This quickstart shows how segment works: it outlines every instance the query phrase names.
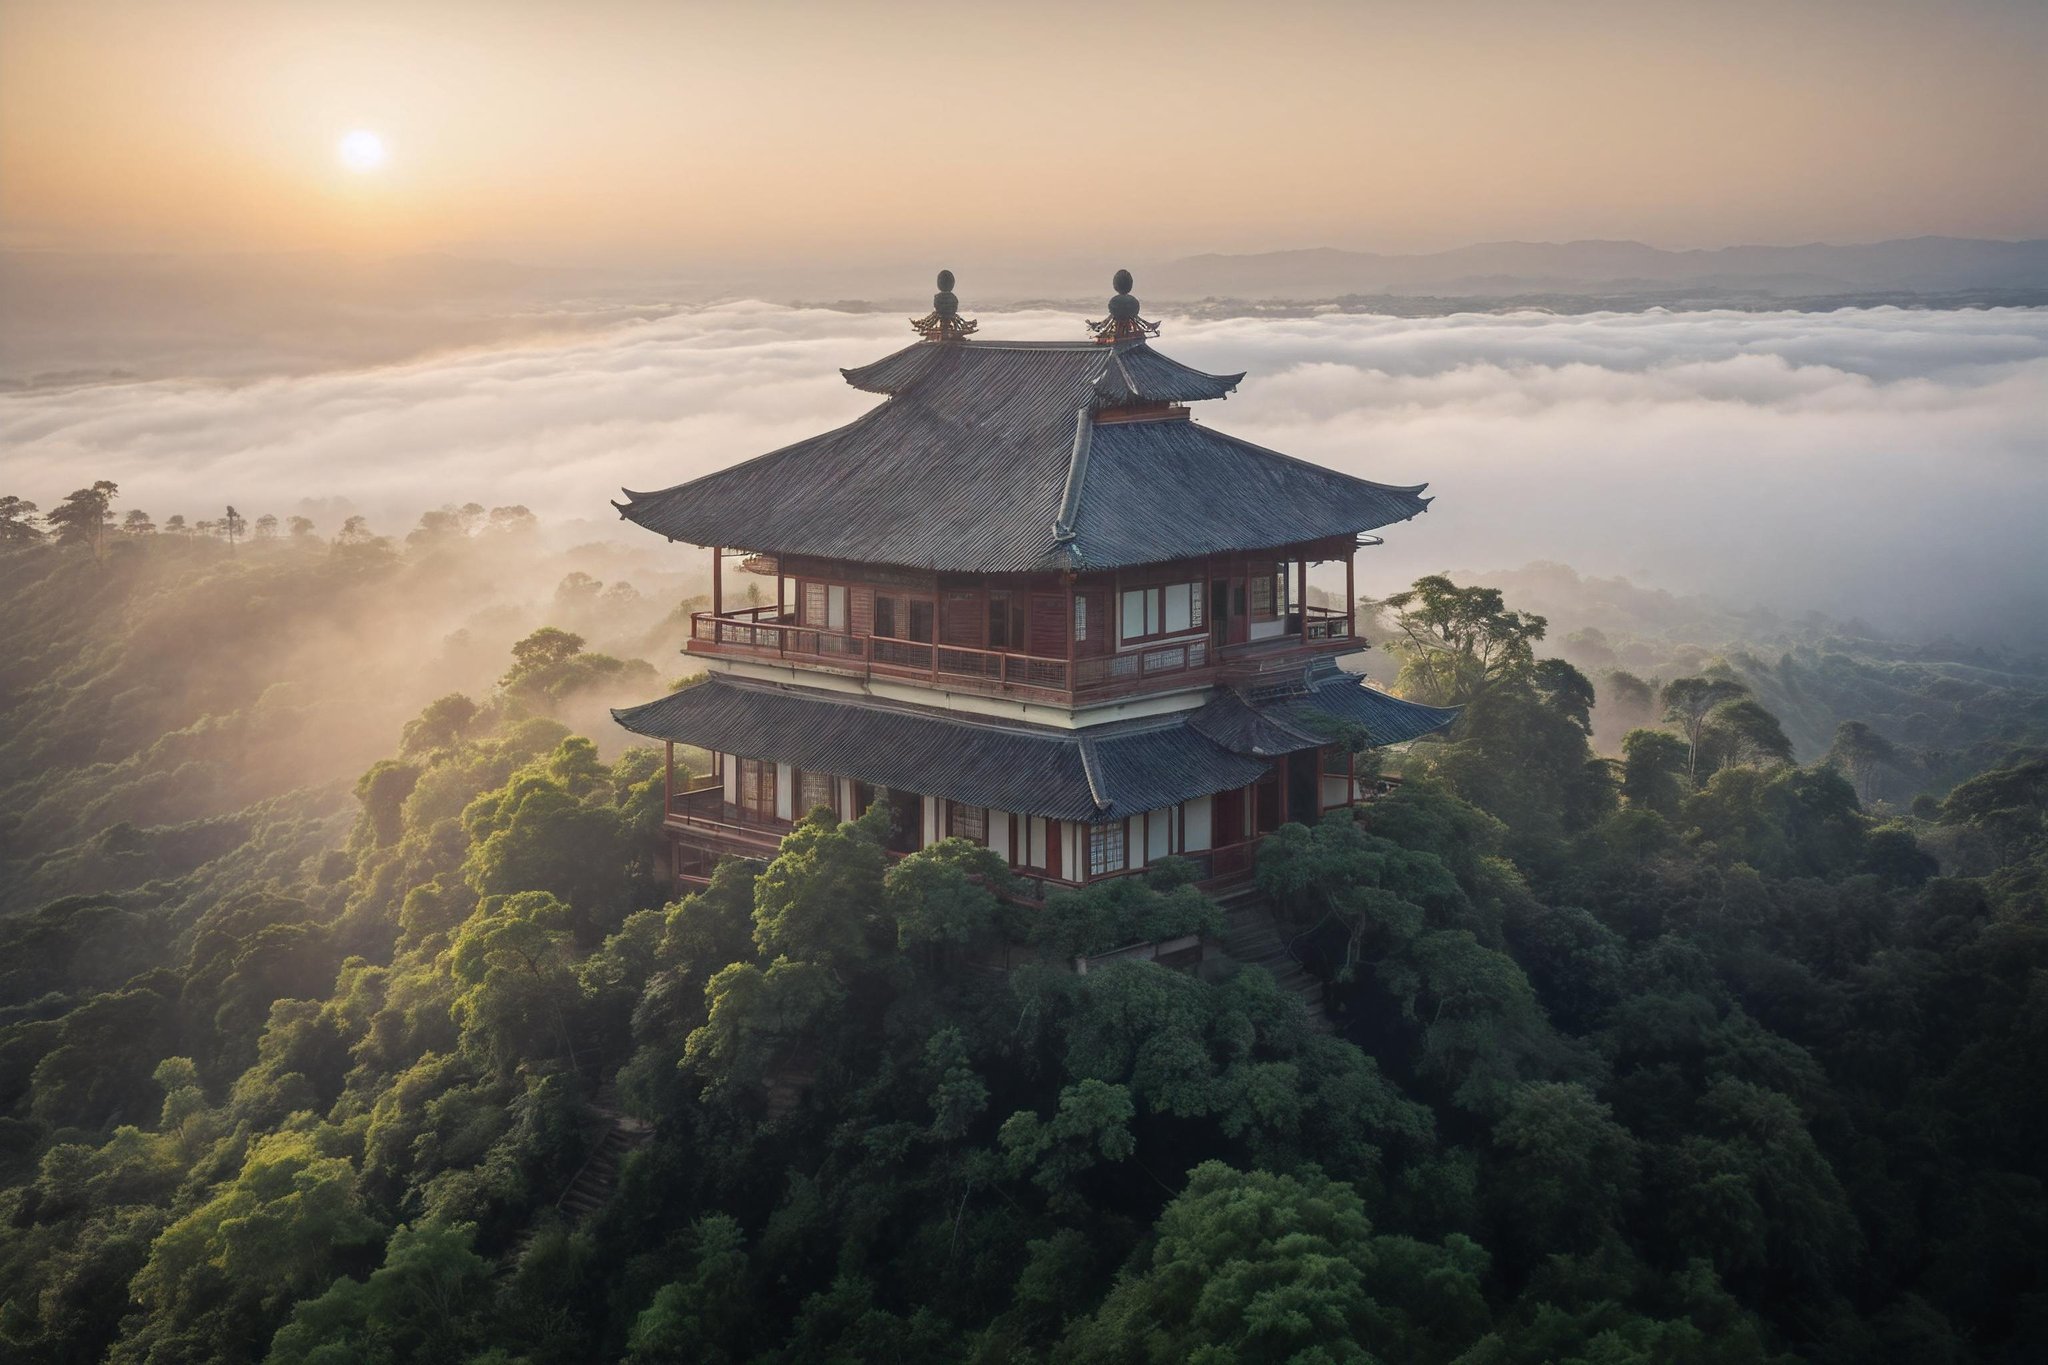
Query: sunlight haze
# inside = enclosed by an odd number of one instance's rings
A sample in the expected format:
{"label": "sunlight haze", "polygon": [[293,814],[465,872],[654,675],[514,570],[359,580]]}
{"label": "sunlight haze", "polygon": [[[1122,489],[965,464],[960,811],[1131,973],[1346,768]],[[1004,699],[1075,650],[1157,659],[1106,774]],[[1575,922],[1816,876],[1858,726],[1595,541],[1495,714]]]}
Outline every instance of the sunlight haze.
{"label": "sunlight haze", "polygon": [[[1667,247],[1949,235],[2048,236],[2048,167],[2040,131],[2043,10],[2023,3],[1509,4],[1094,5],[523,3],[152,3],[10,0],[0,18],[0,244],[78,249],[477,251],[559,259],[838,259],[865,253],[1254,250],[1317,245],[1424,251],[1491,239],[1641,238]],[[407,150],[375,176],[350,173],[326,153],[341,132],[360,126]]]}

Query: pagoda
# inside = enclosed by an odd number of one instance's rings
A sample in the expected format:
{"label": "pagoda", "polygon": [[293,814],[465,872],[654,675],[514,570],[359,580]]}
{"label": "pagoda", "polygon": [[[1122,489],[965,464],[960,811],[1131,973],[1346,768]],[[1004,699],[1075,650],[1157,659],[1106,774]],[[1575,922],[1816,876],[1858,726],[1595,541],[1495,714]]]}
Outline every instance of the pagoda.
{"label": "pagoda", "polygon": [[[1377,484],[1277,453],[1195,421],[1190,404],[1226,398],[1245,376],[1202,373],[1161,353],[1121,270],[1107,317],[1073,340],[1005,341],[977,337],[943,271],[931,313],[911,323],[921,339],[843,377],[884,401],[848,425],[687,483],[615,503],[624,519],[712,552],[711,610],[694,613],[685,651],[707,676],[665,698],[612,713],[624,728],[667,744],[670,868],[683,887],[702,885],[722,856],[769,857],[791,824],[821,806],[849,819],[887,802],[890,850],[904,854],[953,836],[984,845],[1009,863],[1029,895],[1132,873],[1170,855],[1192,860],[1208,883],[1246,875],[1257,841],[1282,825],[1371,799],[1377,788],[1355,761],[1359,748],[1404,742],[1446,726],[1456,713],[1392,698],[1337,665],[1356,649],[1354,558],[1372,531],[1425,511],[1424,487]],[[1306,591],[1310,564],[1345,564],[1344,606],[1315,605]],[[709,751],[709,775],[676,782],[676,745]],[[766,576],[750,597],[761,605],[733,605],[730,571]]]}

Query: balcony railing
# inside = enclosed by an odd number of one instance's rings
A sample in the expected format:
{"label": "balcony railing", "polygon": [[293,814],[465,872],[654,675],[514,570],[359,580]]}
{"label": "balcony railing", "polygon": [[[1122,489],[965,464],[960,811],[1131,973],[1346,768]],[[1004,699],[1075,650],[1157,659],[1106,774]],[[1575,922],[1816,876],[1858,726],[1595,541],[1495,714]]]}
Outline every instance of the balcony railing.
{"label": "balcony railing", "polygon": [[1350,619],[1340,610],[1309,606],[1290,618],[1285,635],[1219,649],[1204,635],[1073,660],[1010,651],[851,633],[797,624],[774,605],[693,615],[689,650],[771,659],[865,676],[878,676],[1034,699],[1072,702],[1146,691],[1213,670],[1224,659],[1253,653],[1278,657],[1304,647],[1320,649],[1350,639]]}

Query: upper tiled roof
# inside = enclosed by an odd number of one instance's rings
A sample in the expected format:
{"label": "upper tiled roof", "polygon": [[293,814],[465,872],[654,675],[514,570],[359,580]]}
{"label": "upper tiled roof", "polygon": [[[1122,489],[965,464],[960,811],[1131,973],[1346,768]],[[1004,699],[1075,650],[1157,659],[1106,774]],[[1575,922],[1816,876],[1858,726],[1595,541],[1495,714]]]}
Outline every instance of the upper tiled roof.
{"label": "upper tiled roof", "polygon": [[1364,531],[1414,516],[1428,505],[1421,486],[1397,487],[1357,479],[1222,435],[1177,415],[1160,420],[1095,422],[1105,409],[1221,398],[1243,377],[1209,375],[1173,361],[1144,343],[1012,343],[972,340],[917,343],[845,376],[857,389],[889,395],[888,401],[848,425],[714,474],[655,493],[628,492],[621,515],[676,541],[958,572],[1024,572],[1055,568],[1112,568],[1233,550],[1252,550]]}

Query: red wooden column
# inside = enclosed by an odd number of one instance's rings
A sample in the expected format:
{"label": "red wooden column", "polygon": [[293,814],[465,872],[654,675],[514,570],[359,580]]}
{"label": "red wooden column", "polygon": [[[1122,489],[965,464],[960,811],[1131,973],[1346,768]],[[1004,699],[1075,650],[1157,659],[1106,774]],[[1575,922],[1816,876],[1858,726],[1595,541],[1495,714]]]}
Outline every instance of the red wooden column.
{"label": "red wooden column", "polygon": [[[712,574],[712,597],[713,613],[715,617],[723,615],[722,602],[722,547],[714,546],[712,550],[713,557]],[[714,639],[718,628],[714,625]]]}
{"label": "red wooden column", "polygon": [[1065,594],[1066,686],[1070,699],[1077,690],[1076,683],[1075,593],[1073,576],[1070,570],[1065,576]]}
{"label": "red wooden column", "polygon": [[1356,547],[1355,541],[1346,556],[1346,603],[1347,637],[1355,640],[1357,635],[1356,624],[1355,561]]}
{"label": "red wooden column", "polygon": [[665,741],[665,771],[664,812],[665,816],[673,812],[674,788],[674,741]]}
{"label": "red wooden column", "polygon": [[1303,557],[1297,561],[1297,579],[1296,607],[1302,621],[1302,639],[1306,641],[1308,628],[1306,588],[1307,570],[1307,560],[1304,553]]}

